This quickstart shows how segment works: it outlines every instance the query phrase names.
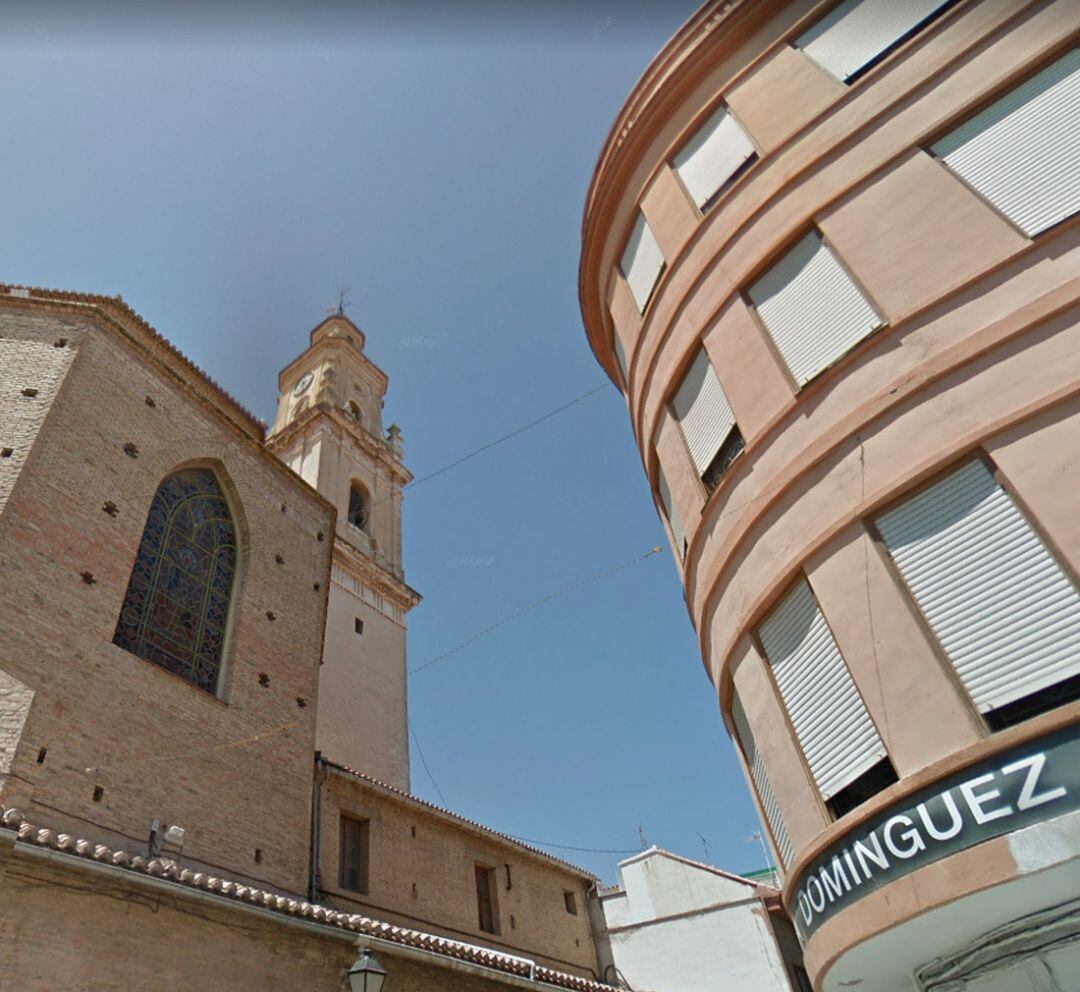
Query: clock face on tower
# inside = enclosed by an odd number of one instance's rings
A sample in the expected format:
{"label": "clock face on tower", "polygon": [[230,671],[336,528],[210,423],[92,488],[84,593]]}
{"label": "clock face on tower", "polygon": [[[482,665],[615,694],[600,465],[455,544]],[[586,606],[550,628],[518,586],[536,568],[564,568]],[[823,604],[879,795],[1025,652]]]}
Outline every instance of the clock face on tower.
{"label": "clock face on tower", "polygon": [[293,389],[293,395],[298,396],[306,390],[313,380],[313,373],[309,371],[296,383]]}

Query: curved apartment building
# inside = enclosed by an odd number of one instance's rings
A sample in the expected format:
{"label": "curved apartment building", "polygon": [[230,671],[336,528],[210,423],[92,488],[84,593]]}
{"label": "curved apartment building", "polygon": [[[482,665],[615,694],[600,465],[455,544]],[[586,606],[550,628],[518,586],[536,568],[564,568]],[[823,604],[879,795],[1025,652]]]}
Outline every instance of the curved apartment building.
{"label": "curved apartment building", "polygon": [[1080,989],[1080,48],[1080,2],[1055,0],[719,0],[705,5],[660,52],[628,97],[604,145],[585,205],[580,283],[583,317],[595,356],[622,391],[659,513],[668,530],[704,661],[772,843],[815,990],[986,992]]}

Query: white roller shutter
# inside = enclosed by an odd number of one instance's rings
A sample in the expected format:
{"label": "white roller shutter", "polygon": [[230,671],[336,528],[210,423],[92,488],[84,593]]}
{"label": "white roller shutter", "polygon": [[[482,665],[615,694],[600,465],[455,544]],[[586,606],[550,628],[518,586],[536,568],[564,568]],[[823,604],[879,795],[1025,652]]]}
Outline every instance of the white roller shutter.
{"label": "white roller shutter", "polygon": [[930,150],[1031,237],[1080,210],[1080,49],[1073,50],[935,144]]}
{"label": "white roller shutter", "polygon": [[975,460],[927,488],[875,521],[891,557],[980,712],[989,711],[1080,673],[1080,595],[1006,491],[996,482],[983,461]]}
{"label": "white roller shutter", "polygon": [[804,238],[748,290],[748,295],[798,384],[803,385],[846,353],[853,345],[884,323],[815,230]]}
{"label": "white roller shutter", "polygon": [[704,347],[699,352],[673,399],[672,406],[699,475],[705,472],[735,425],[735,418]]}
{"label": "white roller shutter", "polygon": [[807,582],[801,577],[757,631],[805,757],[824,799],[829,799],[888,754],[868,713]]}
{"label": "white roller shutter", "polygon": [[760,755],[757,751],[753,736],[738,694],[732,694],[732,717],[738,739],[770,830],[781,866],[786,867],[793,859],[794,851],[784,820]]}
{"label": "white roller shutter", "polygon": [[637,219],[621,259],[620,267],[638,307],[639,311],[644,311],[664,264],[664,259],[657,242],[643,214],[639,211]]}
{"label": "white roller shutter", "polygon": [[684,557],[685,535],[681,521],[675,508],[670,489],[662,469],[658,472],[659,480],[659,492],[664,511],[673,534],[676,554],[681,561]]}
{"label": "white roller shutter", "polygon": [[713,114],[674,158],[673,165],[698,207],[703,207],[746,161],[755,155],[755,149],[745,131],[724,106]]}
{"label": "white roller shutter", "polygon": [[629,385],[627,357],[621,341],[617,332],[613,334],[614,342],[614,351],[617,363],[623,378],[624,384]]}
{"label": "white roller shutter", "polygon": [[795,46],[803,50],[838,80],[846,81],[866,65],[910,34],[952,0],[845,0],[794,42]]}

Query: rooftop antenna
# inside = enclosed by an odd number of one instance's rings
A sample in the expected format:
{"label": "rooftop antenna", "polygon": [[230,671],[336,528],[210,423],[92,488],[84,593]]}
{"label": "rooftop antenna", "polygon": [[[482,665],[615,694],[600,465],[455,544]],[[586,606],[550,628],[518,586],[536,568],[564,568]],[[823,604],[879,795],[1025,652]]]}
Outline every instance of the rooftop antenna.
{"label": "rooftop antenna", "polygon": [[696,832],[702,843],[705,857],[705,864],[711,864],[710,846],[706,837],[699,832]]}
{"label": "rooftop antenna", "polygon": [[776,870],[771,857],[762,831],[755,829],[745,841],[747,843],[759,842],[764,855],[767,868],[771,871],[775,872]]}
{"label": "rooftop antenna", "polygon": [[341,316],[345,316],[345,309],[352,305],[351,302],[346,302],[345,298],[349,290],[346,288],[341,288],[339,292],[339,299],[336,308],[333,306],[327,307],[327,313],[332,315]]}
{"label": "rooftop antenna", "polygon": [[639,824],[639,835],[642,852],[647,849],[647,844],[645,832],[643,826]]}

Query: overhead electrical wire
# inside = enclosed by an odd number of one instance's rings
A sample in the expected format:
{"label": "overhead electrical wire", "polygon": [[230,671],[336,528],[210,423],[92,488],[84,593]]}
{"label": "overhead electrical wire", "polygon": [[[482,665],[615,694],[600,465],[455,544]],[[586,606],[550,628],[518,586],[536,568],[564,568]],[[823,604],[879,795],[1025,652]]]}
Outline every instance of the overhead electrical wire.
{"label": "overhead electrical wire", "polygon": [[508,834],[513,840],[541,847],[585,853],[606,854],[639,854],[641,849],[603,849],[557,844]]}
{"label": "overhead electrical wire", "polygon": [[[409,672],[414,675],[446,659],[507,623],[572,591],[634,566],[660,552],[661,547],[655,546],[644,554],[624,563],[586,577],[545,596],[490,625],[449,650]],[[444,474],[477,456],[545,422],[611,385],[610,379],[605,381],[525,424],[478,447],[449,463],[411,482],[400,490],[373,502],[373,506]],[[174,761],[196,758],[263,740],[277,735],[299,725],[300,721],[293,721],[257,734],[181,754],[165,755],[150,755],[138,760],[153,761]],[[431,771],[411,721],[408,721],[408,729],[427,776],[443,804],[447,805],[445,798]],[[558,849],[592,853],[637,853],[631,850],[582,848],[513,838],[520,841]],[[103,771],[102,767],[85,768],[87,774]]]}
{"label": "overhead electrical wire", "polygon": [[613,384],[609,379],[529,422],[495,439],[480,446],[439,468],[415,479],[402,488],[371,502],[371,508],[412,489],[453,469],[481,454],[543,423]]}
{"label": "overhead electrical wire", "polygon": [[409,675],[416,675],[462,650],[466,647],[502,626],[558,598],[583,586],[600,580],[632,567],[662,551],[659,546],[654,546],[647,552],[629,561],[586,577],[545,596],[506,616],[468,638],[449,650],[410,670]]}

